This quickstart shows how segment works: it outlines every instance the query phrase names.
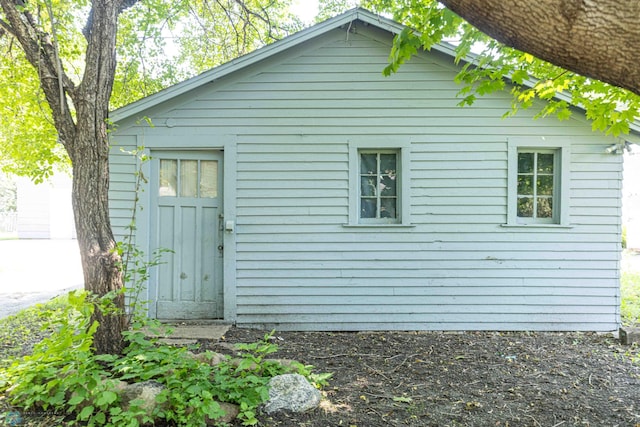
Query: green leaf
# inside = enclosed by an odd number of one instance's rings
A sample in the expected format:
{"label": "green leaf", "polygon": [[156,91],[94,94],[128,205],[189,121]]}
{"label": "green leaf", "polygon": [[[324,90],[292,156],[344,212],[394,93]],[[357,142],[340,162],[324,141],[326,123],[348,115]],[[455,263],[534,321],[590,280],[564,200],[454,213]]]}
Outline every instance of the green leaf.
{"label": "green leaf", "polygon": [[116,393],[112,391],[107,390],[100,393],[99,397],[95,400],[95,404],[99,406],[108,405],[114,402],[118,399],[118,395]]}
{"label": "green leaf", "polygon": [[529,75],[528,75],[527,71],[520,69],[511,74],[511,80],[515,83],[519,85],[522,85],[526,79],[528,79]]}
{"label": "green leaf", "polygon": [[94,411],[94,407],[92,406],[88,406],[83,408],[78,416],[79,419],[84,421],[88,420],[91,415],[92,415]]}
{"label": "green leaf", "polygon": [[74,396],[70,398],[72,399],[69,399],[68,404],[72,406],[75,406],[85,401],[86,400],[84,396],[78,395],[77,394]]}

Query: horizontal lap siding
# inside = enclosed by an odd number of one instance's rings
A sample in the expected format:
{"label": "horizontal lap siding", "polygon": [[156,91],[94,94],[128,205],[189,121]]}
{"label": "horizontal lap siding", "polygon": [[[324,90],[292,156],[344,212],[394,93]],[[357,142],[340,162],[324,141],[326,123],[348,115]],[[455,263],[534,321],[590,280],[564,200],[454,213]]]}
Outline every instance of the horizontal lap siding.
{"label": "horizontal lap siding", "polygon": [[109,162],[110,172],[109,205],[110,211],[111,223],[114,235],[117,241],[122,241],[129,233],[128,227],[131,226],[133,218],[133,206],[136,195],[135,192],[135,180],[137,169],[137,161],[135,155],[131,154],[136,148],[136,137],[121,135],[112,139]]}
{"label": "horizontal lap siding", "polygon": [[[247,125],[238,143],[237,322],[296,329],[615,329],[617,320],[617,230],[619,171],[618,159],[601,157],[602,142],[591,135],[588,125],[577,121],[532,120],[530,112],[505,121],[501,117],[510,105],[505,97],[480,99],[473,108],[459,108],[452,71],[426,60],[411,62],[388,80],[380,76],[389,48],[355,36],[347,48],[341,41],[298,57],[216,94],[219,108],[183,111],[179,114],[197,123],[198,114],[231,127]],[[586,138],[585,143],[574,147],[572,168],[571,229],[527,230],[506,228],[507,136],[539,134]],[[421,135],[412,141],[411,184],[411,214],[415,227],[407,230],[343,228],[348,221],[348,135],[387,135]],[[594,190],[602,190],[601,202],[594,203],[589,195]]]}
{"label": "horizontal lap siding", "polygon": [[[399,73],[385,79],[380,73],[387,63],[390,45],[378,32],[360,29],[360,34],[331,33],[305,50],[245,73],[236,81],[222,81],[217,89],[199,92],[193,99],[152,118],[158,124],[170,119],[174,128],[184,127],[195,134],[237,135],[237,170],[236,189],[236,298],[238,323],[289,329],[359,330],[379,329],[614,330],[618,321],[618,281],[620,157],[602,155],[608,141],[591,133],[589,125],[579,120],[532,119],[536,111],[522,111],[515,118],[501,119],[510,106],[508,94],[494,94],[478,99],[473,107],[459,108],[453,64],[434,53],[419,57],[402,66]],[[570,228],[503,228],[507,220],[507,138],[539,135],[571,139]],[[411,136],[410,193],[412,228],[347,228],[349,199],[349,138],[387,135],[391,144],[402,136]]]}

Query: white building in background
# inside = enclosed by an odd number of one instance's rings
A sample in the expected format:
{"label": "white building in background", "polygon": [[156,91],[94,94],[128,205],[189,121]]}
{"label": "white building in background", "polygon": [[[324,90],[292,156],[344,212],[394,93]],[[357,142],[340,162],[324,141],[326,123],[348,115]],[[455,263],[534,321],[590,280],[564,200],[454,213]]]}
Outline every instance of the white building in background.
{"label": "white building in background", "polygon": [[640,146],[634,145],[631,153],[626,153],[624,161],[623,196],[623,223],[626,227],[627,233],[627,247],[631,249],[640,249]]}
{"label": "white building in background", "polygon": [[64,173],[58,173],[42,184],[36,184],[27,178],[17,178],[17,211],[18,215],[17,226],[17,234],[19,239],[70,239],[75,238],[75,230],[71,198],[72,180],[70,176]]}

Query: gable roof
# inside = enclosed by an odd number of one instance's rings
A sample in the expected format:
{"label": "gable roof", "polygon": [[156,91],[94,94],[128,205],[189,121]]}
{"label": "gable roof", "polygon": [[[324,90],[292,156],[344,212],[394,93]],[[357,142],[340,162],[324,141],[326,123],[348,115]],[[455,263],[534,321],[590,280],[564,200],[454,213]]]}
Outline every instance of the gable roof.
{"label": "gable roof", "polygon": [[[276,54],[296,46],[333,30],[349,24],[354,21],[358,20],[394,34],[398,34],[407,27],[392,20],[383,17],[361,8],[354,8],[342,14],[300,31],[292,35],[225,63],[196,76],[162,90],[111,112],[110,117],[112,121],[116,122],[126,119],[173,98],[196,89],[241,69],[249,66]],[[432,47],[432,49],[443,52],[452,56],[456,56],[453,47],[444,43]]]}
{"label": "gable roof", "polygon": [[[232,73],[324,34],[335,29],[348,25],[357,20],[386,31],[394,35],[401,33],[407,26],[359,7],[347,11],[339,15],[300,31],[245,55],[241,56],[184,81],[176,84],[111,112],[110,119],[115,123],[133,117],[142,112],[180,95],[199,88]],[[452,57],[456,56],[455,46],[446,42],[441,42],[433,45],[431,49],[443,53]],[[630,131],[637,136],[640,132],[640,122],[634,121],[630,126]],[[572,105],[571,95],[560,93],[555,95],[557,99],[565,101]],[[472,62],[476,55],[469,52],[462,61]],[[527,86],[533,87],[535,82],[532,78],[523,82]],[[581,106],[573,106],[585,112]]]}

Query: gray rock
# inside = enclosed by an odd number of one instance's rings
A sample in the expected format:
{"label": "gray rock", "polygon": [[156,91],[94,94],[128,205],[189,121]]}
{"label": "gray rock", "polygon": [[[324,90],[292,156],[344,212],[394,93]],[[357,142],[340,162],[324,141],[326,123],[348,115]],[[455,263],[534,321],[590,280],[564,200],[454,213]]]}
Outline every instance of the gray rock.
{"label": "gray rock", "polygon": [[321,398],[320,392],[309,383],[302,375],[296,374],[284,374],[272,378],[268,383],[269,389],[269,399],[264,406],[264,411],[269,414],[279,411],[304,412],[315,408],[319,405]]}
{"label": "gray rock", "polygon": [[237,417],[239,413],[239,406],[231,403],[225,402],[218,402],[221,408],[226,414],[220,418],[214,420],[207,417],[205,418],[205,422],[209,425],[228,424],[234,421]]}
{"label": "gray rock", "polygon": [[200,362],[207,364],[211,366],[215,366],[227,360],[227,358],[225,355],[218,353],[209,351],[201,353],[194,354],[193,352],[189,351],[185,353],[190,357]]}
{"label": "gray rock", "polygon": [[163,391],[164,387],[162,384],[156,381],[149,380],[144,382],[129,384],[125,383],[121,383],[116,386],[116,390],[114,390],[120,394],[123,410],[128,410],[130,406],[130,402],[137,399],[141,399],[144,403],[140,404],[140,408],[144,410],[146,415],[150,416],[159,404],[156,401],[156,397]]}

